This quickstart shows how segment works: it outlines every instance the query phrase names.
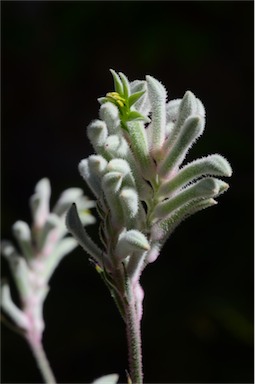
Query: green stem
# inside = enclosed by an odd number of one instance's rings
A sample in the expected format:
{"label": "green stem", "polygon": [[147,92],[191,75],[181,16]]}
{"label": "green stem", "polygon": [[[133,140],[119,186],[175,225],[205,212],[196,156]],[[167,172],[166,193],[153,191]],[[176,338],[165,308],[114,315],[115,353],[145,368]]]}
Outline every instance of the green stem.
{"label": "green stem", "polygon": [[140,327],[140,321],[138,318],[135,303],[135,298],[131,287],[129,287],[128,292],[128,302],[126,306],[126,326],[128,346],[129,362],[129,366],[132,384],[143,384],[142,358],[142,347]]}
{"label": "green stem", "polygon": [[30,347],[32,351],[36,361],[39,369],[44,380],[46,384],[56,384],[56,380],[52,371],[46,355],[41,342],[29,342]]}

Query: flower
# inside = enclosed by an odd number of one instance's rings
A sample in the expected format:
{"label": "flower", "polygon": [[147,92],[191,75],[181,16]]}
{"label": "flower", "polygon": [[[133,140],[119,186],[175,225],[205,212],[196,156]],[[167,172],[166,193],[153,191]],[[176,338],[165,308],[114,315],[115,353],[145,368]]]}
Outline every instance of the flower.
{"label": "flower", "polygon": [[19,246],[20,253],[10,241],[1,241],[1,247],[2,253],[8,262],[20,297],[21,306],[20,308],[12,301],[10,289],[8,281],[2,280],[1,301],[2,308],[22,332],[31,345],[40,344],[43,331],[45,327],[42,313],[44,301],[48,293],[49,289],[48,283],[54,271],[64,256],[71,252],[78,244],[74,238],[67,236],[68,231],[65,225],[65,215],[72,202],[76,201],[81,220],[84,226],[95,222],[94,217],[90,214],[89,209],[94,206],[94,202],[90,201],[83,195],[83,191],[78,188],[72,188],[68,189],[63,192],[51,212],[49,202],[51,191],[49,179],[45,178],[38,182],[35,188],[35,194],[31,197],[30,202],[33,222],[31,228],[23,221],[18,221],[12,226],[13,233]]}
{"label": "flower", "polygon": [[146,80],[129,82],[126,75],[112,71],[116,91],[107,93],[106,97],[100,98],[99,118],[91,122],[86,130],[95,153],[80,162],[79,171],[97,200],[97,207],[101,220],[100,227],[101,247],[95,244],[84,229],[74,204],[70,209],[67,216],[67,225],[70,231],[95,261],[96,269],[102,276],[116,301],[122,315],[127,295],[127,285],[131,286],[136,302],[137,317],[141,319],[143,294],[139,281],[142,272],[146,265],[156,260],[165,242],[179,224],[187,217],[203,209],[216,204],[215,198],[228,189],[228,184],[216,177],[232,176],[231,166],[225,158],[218,154],[211,155],[183,165],[185,159],[191,147],[203,133],[205,124],[205,110],[200,100],[191,92],[187,91],[182,99],[167,101],[167,93],[165,87],[157,80],[151,76],[146,76]]}

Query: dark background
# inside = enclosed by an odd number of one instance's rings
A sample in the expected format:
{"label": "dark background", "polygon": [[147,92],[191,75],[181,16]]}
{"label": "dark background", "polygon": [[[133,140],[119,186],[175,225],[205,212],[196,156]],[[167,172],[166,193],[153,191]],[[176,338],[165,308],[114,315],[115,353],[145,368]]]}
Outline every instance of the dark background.
{"label": "dark background", "polygon": [[[52,201],[67,187],[75,186],[84,188],[85,193],[91,196],[77,171],[78,162],[93,152],[84,131],[89,122],[98,116],[97,98],[104,95],[113,88],[109,68],[124,72],[131,80],[144,78],[147,73],[165,83],[170,99],[181,97],[187,89],[192,90],[204,103],[207,113],[206,132],[189,154],[188,161],[210,153],[221,153],[231,162],[234,172],[228,193],[219,198],[219,205],[198,214],[182,224],[168,241],[159,259],[144,272],[142,282],[145,292],[143,327],[143,343],[145,382],[228,383],[253,383],[253,102],[253,2],[243,1],[209,2],[11,2],[1,1],[2,61],[2,237],[11,238],[11,226],[18,218],[30,222],[28,201],[38,180],[46,176],[50,178],[53,190]],[[51,281],[51,289],[45,305],[46,329],[44,335],[44,345],[59,383],[88,383],[103,374],[116,372],[124,382],[127,359],[124,326],[103,283],[91,267],[85,254],[79,248],[62,262]],[[18,382],[23,383],[41,382],[41,378],[28,347],[20,337],[2,325],[2,383]],[[3,260],[1,273],[8,276],[8,268]]]}

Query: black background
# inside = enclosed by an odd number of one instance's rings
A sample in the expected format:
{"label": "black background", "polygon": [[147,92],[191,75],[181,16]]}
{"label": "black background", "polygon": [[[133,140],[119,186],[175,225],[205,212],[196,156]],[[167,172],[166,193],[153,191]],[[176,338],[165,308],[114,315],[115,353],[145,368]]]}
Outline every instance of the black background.
{"label": "black background", "polygon": [[[113,88],[109,68],[124,72],[130,80],[143,79],[148,73],[164,83],[168,91],[169,99],[181,97],[188,88],[204,103],[207,113],[207,123],[204,135],[189,154],[188,161],[210,153],[222,153],[231,163],[234,171],[228,192],[220,198],[218,206],[198,214],[182,224],[168,241],[159,259],[144,272],[142,282],[145,292],[143,326],[143,341],[145,382],[235,383],[253,382],[253,104],[253,2],[244,1],[210,2],[3,2],[1,4],[2,68],[2,237],[11,238],[11,226],[18,218],[30,222],[28,201],[38,180],[46,176],[50,178],[53,190],[52,197],[53,202],[63,189],[73,186],[84,188],[85,193],[91,196],[76,170],[78,162],[93,152],[84,131],[89,122],[98,116],[97,98],[104,95]],[[92,268],[80,248],[65,258],[51,280],[51,290],[45,304],[46,329],[44,335],[44,345],[59,383],[88,383],[101,375],[116,372],[124,382],[127,358],[124,326],[104,285]],[[23,383],[42,382],[28,347],[19,336],[2,326],[2,383],[16,382]],[[7,265],[2,261],[2,274],[9,275]]]}

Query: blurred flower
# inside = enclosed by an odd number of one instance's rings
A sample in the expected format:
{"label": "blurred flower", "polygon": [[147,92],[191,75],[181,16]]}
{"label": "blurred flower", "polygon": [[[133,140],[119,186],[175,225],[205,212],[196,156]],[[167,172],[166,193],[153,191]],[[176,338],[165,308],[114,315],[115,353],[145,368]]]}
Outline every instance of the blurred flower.
{"label": "blurred flower", "polygon": [[29,343],[33,345],[41,343],[42,334],[45,326],[43,318],[43,304],[49,290],[48,283],[54,271],[63,257],[69,253],[77,246],[77,242],[73,237],[67,236],[68,232],[65,225],[65,218],[66,212],[72,203],[76,202],[80,217],[83,225],[93,224],[95,221],[94,217],[90,214],[89,209],[94,206],[94,202],[90,201],[83,194],[83,190],[76,188],[71,188],[64,191],[51,211],[50,210],[50,197],[51,191],[49,179],[45,178],[37,183],[34,194],[30,200],[30,205],[32,213],[32,222],[31,229],[26,222],[18,221],[12,227],[13,232],[19,247],[19,252],[11,241],[1,241],[1,246],[2,254],[8,261],[20,299],[20,308],[15,304],[12,299],[8,282],[4,280],[2,282],[1,299],[1,306],[4,311],[22,332]]}

